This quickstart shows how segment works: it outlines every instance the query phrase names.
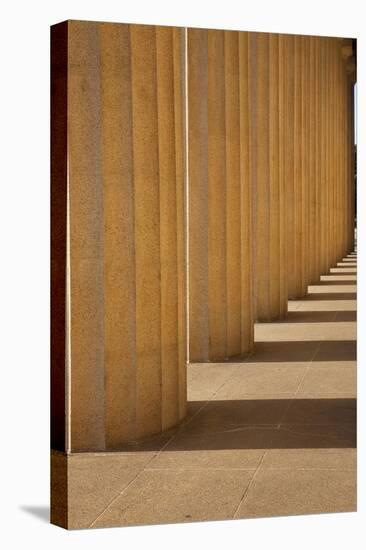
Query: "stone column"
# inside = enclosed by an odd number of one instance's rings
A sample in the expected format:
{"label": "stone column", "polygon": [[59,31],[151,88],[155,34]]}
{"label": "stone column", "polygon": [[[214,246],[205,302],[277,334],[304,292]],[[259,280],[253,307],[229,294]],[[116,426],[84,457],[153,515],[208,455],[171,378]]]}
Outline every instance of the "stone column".
{"label": "stone column", "polygon": [[178,423],[185,416],[186,390],[184,203],[184,30],[165,27],[70,21],[52,27],[52,156],[53,252],[52,290],[52,326],[54,346],[52,352],[52,389],[53,406],[52,447],[66,452],[115,449],[124,443],[157,433]]}
{"label": "stone column", "polygon": [[315,134],[314,138],[315,156],[315,178],[316,192],[315,196],[316,210],[316,227],[315,231],[316,245],[316,271],[318,280],[322,273],[322,216],[322,183],[321,176],[322,154],[321,119],[322,115],[321,104],[321,37],[314,37],[315,59],[315,73],[314,77],[315,83],[315,87],[314,91],[315,95]]}
{"label": "stone column", "polygon": [[327,225],[326,221],[327,213],[327,165],[326,161],[327,157],[327,114],[326,103],[327,99],[326,80],[326,72],[327,68],[326,61],[326,39],[321,36],[319,45],[320,85],[320,172],[320,202],[321,206],[320,219],[320,270],[322,274],[326,274],[328,269],[327,234]]}
{"label": "stone column", "polygon": [[285,224],[286,215],[285,190],[281,178],[280,162],[279,77],[279,34],[254,33],[250,39],[251,49],[250,56],[253,61],[251,77],[252,81],[250,100],[252,113],[251,122],[251,167],[255,171],[252,183],[254,198],[255,223],[254,252],[256,319],[262,321],[268,321],[284,316],[287,310],[287,276],[286,253],[287,248]]}
{"label": "stone column", "polygon": [[253,343],[251,239],[251,192],[249,184],[248,95],[248,53],[246,33],[197,29],[188,29],[188,89],[189,147],[188,151],[189,181],[189,354],[189,361],[219,361],[248,352]]}
{"label": "stone column", "polygon": [[301,269],[301,281],[302,293],[306,294],[309,281],[309,255],[310,209],[309,162],[309,102],[309,37],[303,35],[301,38],[301,199],[302,215],[301,236],[302,246]]}

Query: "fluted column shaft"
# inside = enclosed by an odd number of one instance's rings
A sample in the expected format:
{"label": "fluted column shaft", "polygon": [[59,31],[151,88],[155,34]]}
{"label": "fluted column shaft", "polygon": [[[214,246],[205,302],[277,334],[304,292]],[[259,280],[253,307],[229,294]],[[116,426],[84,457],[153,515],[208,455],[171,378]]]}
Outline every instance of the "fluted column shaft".
{"label": "fluted column shaft", "polygon": [[[55,132],[60,119],[66,116],[68,133],[62,148],[52,147],[53,163],[67,157],[66,170],[52,177],[52,197],[62,196],[62,204],[55,204],[53,213],[64,230],[54,234],[54,248],[62,250],[62,255],[57,255],[52,284],[56,287],[65,271],[56,269],[66,264],[66,287],[62,287],[66,314],[61,300],[54,301],[53,317],[65,325],[65,365],[60,365],[61,355],[53,354],[53,373],[65,368],[65,384],[57,386],[57,377],[53,376],[53,396],[62,395],[65,402],[66,428],[59,414],[52,430],[52,440],[55,449],[73,451],[109,449],[171,427],[185,415],[186,399],[186,363],[184,193],[184,35],[180,28],[70,21],[62,24],[63,46],[68,53],[63,59],[63,81],[56,63],[52,66],[55,90],[53,100],[58,102],[53,122]],[[53,47],[58,47],[55,40],[61,28],[53,28]]]}

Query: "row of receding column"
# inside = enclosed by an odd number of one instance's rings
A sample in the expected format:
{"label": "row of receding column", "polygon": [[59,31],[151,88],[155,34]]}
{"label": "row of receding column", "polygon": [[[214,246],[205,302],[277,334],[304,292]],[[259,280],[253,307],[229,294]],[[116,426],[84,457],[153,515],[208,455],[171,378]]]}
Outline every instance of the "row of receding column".
{"label": "row of receding column", "polygon": [[285,317],[287,310],[287,300],[305,295],[309,284],[313,283],[353,247],[354,210],[353,119],[353,88],[341,55],[341,40],[332,38],[196,29],[188,29],[189,198],[189,263],[190,267],[189,334],[189,361],[219,361],[248,352],[252,348],[254,321],[268,321]]}
{"label": "row of receding column", "polygon": [[[194,29],[70,21],[52,28],[51,237],[51,391],[52,447],[65,452],[114,449],[127,442],[162,431],[178,423],[186,412],[186,334],[189,327],[189,361],[216,361],[247,354],[253,347],[254,320],[274,320],[286,315],[288,299],[304,295],[307,286],[353,247],[354,196],[353,163],[352,88],[345,70],[338,39]],[[188,322],[187,324],[186,268],[188,259]]]}
{"label": "row of receding column", "polygon": [[288,148],[291,178],[288,190],[289,225],[288,238],[288,292],[290,299],[306,294],[307,285],[317,281],[340,257],[353,248],[354,208],[353,121],[353,86],[347,75],[342,57],[339,39],[318,37],[287,36],[287,65],[289,78],[287,91],[290,102],[294,107],[294,113],[288,120],[289,139],[294,148]]}

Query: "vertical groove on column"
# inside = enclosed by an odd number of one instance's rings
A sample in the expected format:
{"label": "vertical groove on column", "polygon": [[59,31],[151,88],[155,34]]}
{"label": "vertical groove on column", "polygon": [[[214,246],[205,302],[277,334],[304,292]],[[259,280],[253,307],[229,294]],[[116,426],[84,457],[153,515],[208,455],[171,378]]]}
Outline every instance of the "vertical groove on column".
{"label": "vertical groove on column", "polygon": [[325,237],[326,271],[327,273],[331,266],[330,253],[330,238],[329,234],[330,214],[329,210],[330,208],[330,132],[330,103],[329,105],[330,69],[329,39],[325,37],[324,41],[325,53],[325,71],[324,94],[325,120],[325,134],[324,138],[325,144],[325,178],[324,182],[326,191],[325,196]]}
{"label": "vertical groove on column", "polygon": [[303,220],[302,165],[302,97],[303,93],[302,88],[302,36],[294,36],[295,45],[294,56],[294,219],[295,230],[294,232],[295,252],[294,256],[295,264],[295,278],[296,282],[295,289],[295,297],[300,297],[304,294],[303,283],[303,264],[302,260],[303,256]]}
{"label": "vertical groove on column", "polygon": [[270,320],[270,297],[269,280],[270,276],[269,253],[269,200],[270,169],[269,146],[269,36],[263,33],[255,33],[256,42],[255,75],[252,76],[255,80],[252,92],[255,97],[255,125],[252,126],[252,130],[255,134],[255,149],[251,150],[252,158],[252,163],[256,165],[255,210],[256,210],[255,219],[256,244],[255,251],[256,305],[256,320]]}
{"label": "vertical groove on column", "polygon": [[294,238],[295,232],[295,191],[294,168],[294,68],[295,39],[294,36],[288,35],[280,35],[280,61],[282,69],[280,75],[280,84],[282,88],[282,96],[280,99],[280,107],[282,112],[280,120],[281,124],[280,145],[281,162],[280,167],[282,171],[281,182],[281,191],[285,194],[286,200],[285,208],[286,208],[285,216],[287,223],[285,230],[285,235],[287,239],[287,249],[286,258],[288,293],[288,299],[296,298],[296,239]]}
{"label": "vertical groove on column", "polygon": [[339,54],[339,41],[337,38],[336,49],[336,71],[337,77],[336,100],[337,123],[336,140],[337,152],[336,150],[337,166],[337,199],[336,203],[337,221],[337,252],[336,250],[337,260],[341,257],[342,251],[342,207],[341,203],[342,197],[342,160],[341,137],[341,91],[340,68],[341,58]]}
{"label": "vertical groove on column", "polygon": [[209,357],[208,293],[208,148],[208,45],[207,30],[195,29],[188,29],[188,99],[189,121],[188,135],[189,147],[189,204],[190,222],[189,258],[190,262],[189,275],[189,287],[190,353],[190,361],[207,361]]}
{"label": "vertical groove on column", "polygon": [[242,306],[241,297],[241,192],[240,165],[240,121],[239,68],[239,33],[234,31],[225,31],[224,35],[225,43],[225,73],[224,77],[225,85],[225,102],[226,166],[226,259],[227,263],[226,282],[226,293],[227,297],[226,312],[227,318],[226,353],[228,357],[241,354],[241,310]]}
{"label": "vertical groove on column", "polygon": [[208,37],[208,298],[209,320],[209,358],[211,359],[227,357],[226,342],[226,236],[226,203],[225,114],[225,84],[224,61],[224,31],[208,30]]}
{"label": "vertical groove on column", "polygon": [[[290,94],[288,72],[291,53],[287,52],[287,59],[285,59],[285,53],[282,48],[290,43],[284,35],[277,35],[278,69],[277,68],[278,82],[277,90],[278,132],[278,148],[279,208],[279,275],[280,279],[279,290],[279,311],[275,313],[277,318],[282,318],[287,315],[289,278],[288,273],[288,196],[289,192],[292,166],[292,147],[287,145],[292,123],[288,111],[288,103]],[[288,128],[283,128],[287,120]]]}
{"label": "vertical groove on column", "polygon": [[320,268],[321,274],[327,273],[326,246],[326,113],[325,100],[326,96],[325,83],[325,72],[326,68],[325,59],[325,42],[323,36],[319,40],[319,63],[320,85],[320,127],[319,132],[320,136],[320,146],[319,150],[320,154],[320,203],[321,207],[320,222],[320,248],[321,252],[320,256]]}
{"label": "vertical groove on column", "polygon": [[185,57],[185,29],[173,28],[174,70],[174,105],[175,139],[176,177],[176,205],[177,227],[177,269],[178,301],[178,381],[179,385],[178,406],[179,418],[183,418],[186,413],[187,396],[186,375],[187,350],[186,301],[186,220],[185,188],[186,184],[186,167],[185,134],[187,130],[185,126],[186,93]]}
{"label": "vertical groove on column", "polygon": [[128,25],[101,24],[100,29],[101,58],[102,128],[104,200],[104,326],[105,352],[104,358],[105,372],[105,415],[106,447],[112,447],[135,436],[136,420],[136,356],[135,341],[136,337],[135,316],[134,192],[133,183],[132,149],[131,84],[130,32]]}
{"label": "vertical groove on column", "polygon": [[279,160],[279,67],[278,44],[278,35],[270,33],[269,36],[269,140],[269,207],[268,211],[269,237],[268,247],[269,261],[269,318],[272,319],[278,316],[280,309],[280,289],[281,279],[280,275],[281,267],[280,234],[280,223]]}
{"label": "vertical groove on column", "polygon": [[[285,161],[285,150],[281,151],[282,140],[281,135],[283,132],[282,125],[284,121],[284,97],[288,95],[288,88],[287,69],[287,63],[283,65],[280,61],[280,35],[277,35],[277,42],[276,46],[278,61],[278,67],[276,72],[278,81],[277,90],[277,104],[275,107],[278,113],[277,134],[278,138],[277,159],[278,157],[279,205],[279,309],[275,313],[275,318],[283,318],[287,315],[288,301],[288,266],[287,255],[288,251],[287,242],[287,235],[288,225],[287,220],[288,210],[287,206],[288,190],[288,183],[287,179],[290,175],[289,173],[291,150],[287,151],[287,158]],[[289,126],[291,123],[288,118]]]}
{"label": "vertical groove on column", "polygon": [[334,88],[333,73],[334,69],[333,56],[333,47],[332,40],[330,37],[329,42],[329,88],[328,92],[329,112],[329,258],[330,266],[334,264],[334,231],[333,233],[334,225]]}
{"label": "vertical groove on column", "polygon": [[318,282],[317,263],[317,235],[316,231],[317,225],[316,206],[317,208],[316,197],[316,172],[315,159],[316,151],[315,147],[316,143],[315,132],[315,117],[316,101],[314,89],[315,81],[315,37],[308,37],[309,43],[309,111],[308,117],[309,119],[309,153],[308,157],[309,167],[310,210],[309,215],[309,282],[314,283]]}
{"label": "vertical groove on column", "polygon": [[98,25],[79,22],[69,22],[68,127],[69,151],[70,210],[71,355],[72,370],[71,381],[71,446],[72,450],[105,449],[104,421],[104,356],[103,241],[103,199],[101,143],[100,55]]}
{"label": "vertical groove on column", "polygon": [[301,269],[301,283],[302,295],[306,294],[309,281],[309,176],[308,153],[309,149],[308,132],[309,93],[308,78],[308,42],[309,38],[306,36],[301,36],[301,85],[302,89],[301,102],[302,115],[301,134],[301,169],[302,191],[301,195],[302,209],[302,221],[301,232],[302,246]]}
{"label": "vertical groove on column", "polygon": [[331,265],[330,227],[330,203],[331,194],[330,191],[330,181],[331,177],[330,175],[331,153],[330,130],[330,75],[330,65],[331,61],[330,56],[330,41],[328,37],[325,40],[325,98],[326,122],[325,134],[326,150],[326,155],[325,159],[326,163],[326,211],[325,209],[326,217],[326,256],[327,260],[326,269],[328,271]]}
{"label": "vertical groove on column", "polygon": [[133,124],[133,159],[135,198],[135,254],[136,276],[136,359],[137,381],[136,395],[137,403],[136,419],[138,436],[161,431],[162,422],[161,415],[162,383],[161,360],[161,307],[160,218],[159,175],[157,91],[156,56],[156,33],[153,26],[131,25],[132,108]]}
{"label": "vertical groove on column", "polygon": [[321,265],[322,259],[321,225],[321,159],[321,124],[320,83],[320,37],[314,37],[315,61],[314,83],[315,103],[314,128],[315,172],[315,185],[316,221],[315,234],[316,256],[316,264],[315,268],[317,280],[319,280],[322,273]]}
{"label": "vertical groove on column", "polygon": [[250,152],[254,145],[251,140],[252,136],[250,129],[249,91],[253,79],[249,51],[250,34],[245,32],[239,32],[239,72],[240,114],[240,191],[241,195],[240,204],[241,263],[241,353],[248,353],[253,346],[254,336],[253,307],[253,218],[252,214],[253,188],[252,180],[254,168],[250,163],[251,159]]}
{"label": "vertical groove on column", "polygon": [[329,235],[329,267],[334,265],[334,238],[333,231],[334,209],[334,151],[333,147],[334,143],[334,99],[333,76],[333,56],[332,39],[329,39],[328,43],[329,51],[329,86],[328,90],[329,116],[328,128],[329,136],[329,200],[328,205],[329,225],[328,229]]}
{"label": "vertical groove on column", "polygon": [[174,66],[173,29],[169,27],[158,27],[156,29],[157,79],[158,122],[159,161],[160,217],[161,296],[161,381],[162,403],[162,430],[168,428],[177,423],[179,415],[179,378],[178,331],[178,309],[177,228],[176,219],[177,215],[175,142],[172,138],[175,134],[174,89]]}

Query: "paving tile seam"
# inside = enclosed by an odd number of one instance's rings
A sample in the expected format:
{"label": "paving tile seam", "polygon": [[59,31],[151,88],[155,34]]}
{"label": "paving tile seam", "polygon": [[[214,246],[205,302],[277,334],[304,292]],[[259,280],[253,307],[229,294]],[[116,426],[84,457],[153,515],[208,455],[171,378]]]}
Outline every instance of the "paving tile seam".
{"label": "paving tile seam", "polygon": [[255,479],[260,469],[260,467],[268,453],[267,449],[263,454],[256,469],[253,474],[253,475],[248,484],[245,490],[239,503],[236,508],[232,517],[235,519],[237,518],[237,515],[241,506],[245,501],[247,497],[249,490]]}
{"label": "paving tile seam", "polygon": [[293,396],[289,401],[281,417],[277,426],[278,430],[281,426],[281,424],[292,404],[305,377],[309,370],[310,366],[320,347],[320,343],[318,343],[315,351],[312,357],[304,369],[304,372],[295,391]]}
{"label": "paving tile seam", "polygon": [[[115,496],[102,512],[95,518],[89,526],[90,529],[110,508],[117,499],[124,494],[127,489],[138,480],[138,479],[147,468],[148,464],[149,464],[160,455],[163,451],[174,439],[180,433],[187,427],[190,423],[201,411],[207,405],[210,400],[207,400],[195,413],[179,428],[177,432],[173,434],[157,453],[154,454],[151,458],[145,465],[138,473],[117,496]],[[217,393],[225,383],[225,381],[216,391],[213,395]]]}
{"label": "paving tile seam", "polygon": [[[234,512],[232,517],[236,518],[241,507],[248,497],[249,491],[260,471],[305,471],[357,472],[357,468],[330,468],[310,467],[296,468],[265,466],[264,459],[273,449],[265,449],[256,467],[236,467],[232,468],[228,467],[223,468],[217,467],[187,468],[152,468],[151,464],[165,449],[169,444],[173,442],[202,411],[210,403],[215,401],[215,397],[237,374],[237,369],[234,369],[216,390],[212,392],[202,405],[168,440],[157,452],[153,452],[150,458],[132,480],[120,491],[94,520],[89,527],[93,526],[110,508],[116,500],[124,494],[130,486],[134,484],[143,472],[154,472],[158,471],[175,472],[230,471],[240,471],[253,473]],[[289,402],[286,407],[278,424],[270,424],[242,423],[231,429],[214,432],[203,432],[203,434],[190,434],[198,437],[205,435],[210,437],[215,434],[249,430],[261,428],[271,430],[277,430],[281,429],[287,432],[303,436],[324,437],[316,433],[308,433],[287,427],[290,426],[336,426],[351,430],[353,423],[344,423],[340,424],[335,422],[327,423],[283,422],[292,403],[300,396],[317,397],[326,394],[313,392],[301,392],[301,387],[310,369],[315,362],[323,340],[327,341],[326,336],[318,342],[312,357],[307,363],[294,392],[286,392],[264,393],[250,392],[243,394],[243,398],[262,398],[266,396],[276,396],[289,398]],[[128,456],[128,452],[107,452],[102,454],[98,453],[88,453],[88,456]],[[249,359],[256,355],[254,350],[240,363],[247,364]],[[326,396],[341,398],[340,392],[327,392]],[[334,310],[329,322],[335,321],[340,312]],[[306,300],[298,301],[293,311],[299,309]],[[326,437],[337,440],[342,438],[330,435]],[[345,399],[351,396],[342,394]],[[320,368],[327,365],[320,364]]]}
{"label": "paving tile seam", "polygon": [[88,526],[87,528],[92,528],[93,526],[104,514],[120,496],[124,494],[124,493],[136,480],[140,475],[142,471],[142,470],[137,473],[137,474],[123,489],[123,490],[116,495],[109,503]]}
{"label": "paving tile seam", "polygon": [[99,515],[95,518],[89,526],[90,529],[109,509],[118,498],[123,495],[128,488],[134,483],[135,483],[142,473],[144,472],[146,467],[156,458],[157,458],[167,445],[184,429],[201,410],[208,403],[206,403],[201,407],[179,428],[177,432],[173,434],[158,452],[153,453],[153,456],[146,463],[143,467],[137,474],[126,486],[119,494],[115,496]]}

